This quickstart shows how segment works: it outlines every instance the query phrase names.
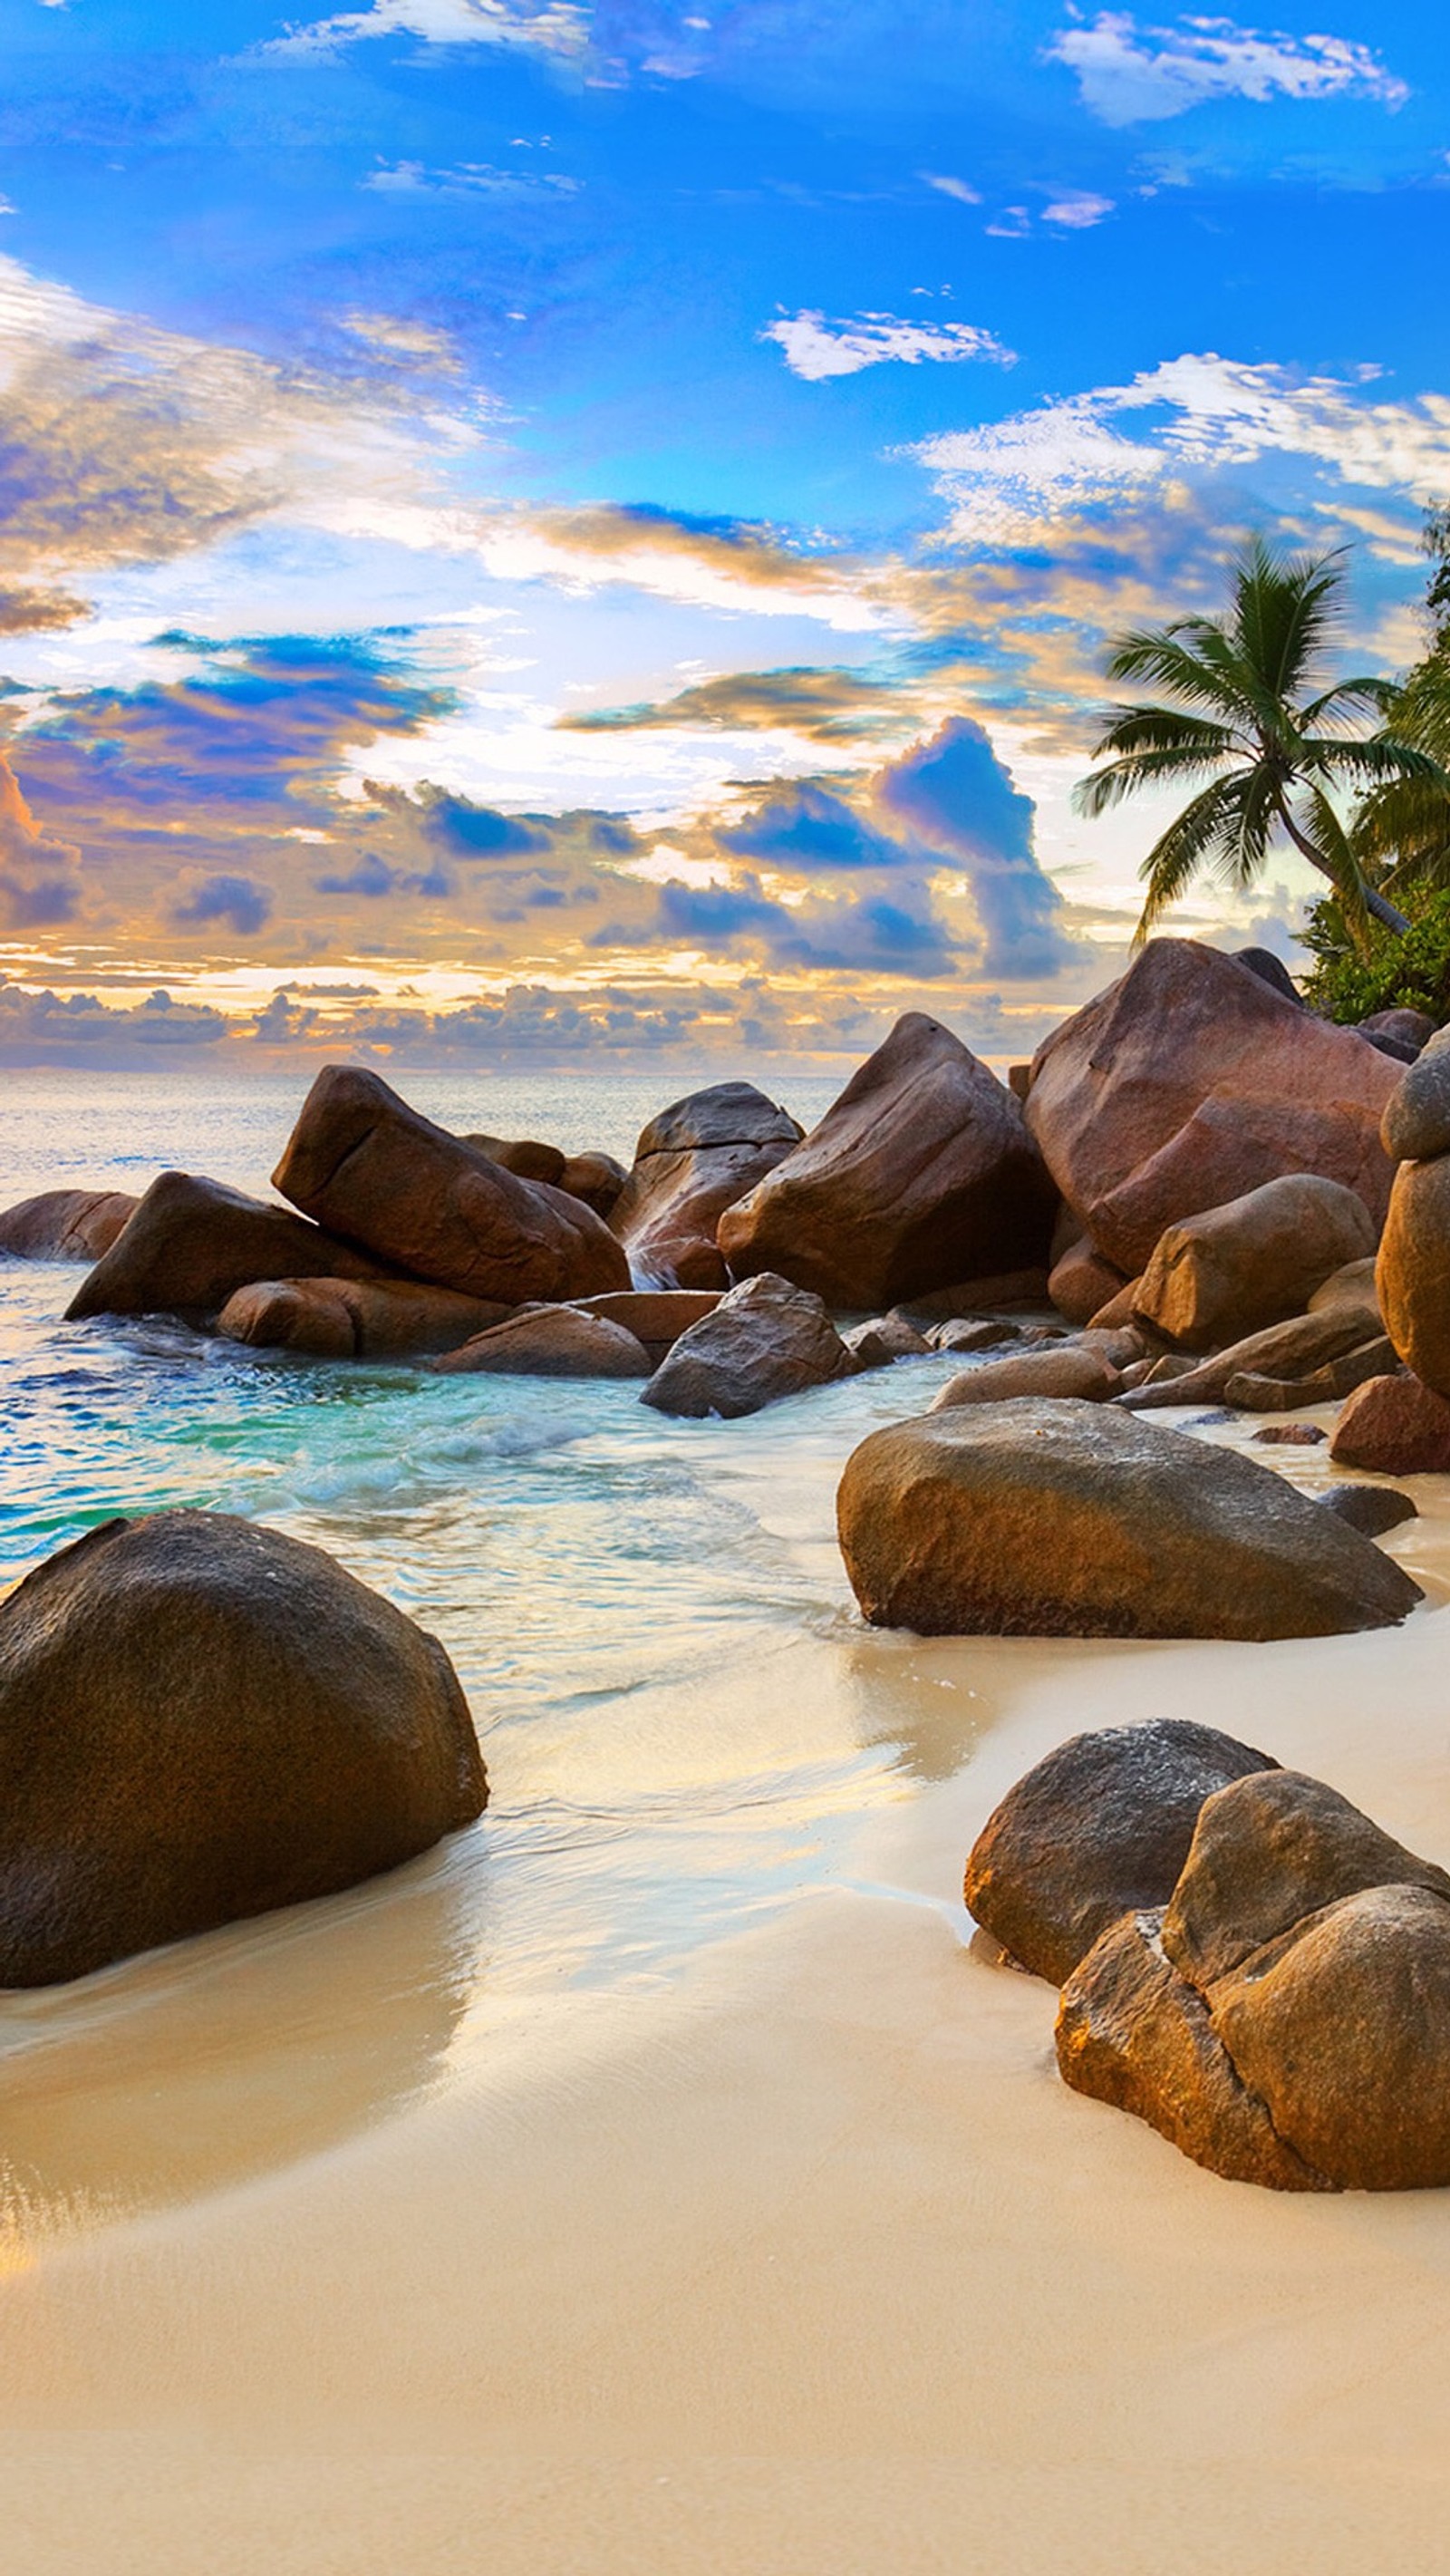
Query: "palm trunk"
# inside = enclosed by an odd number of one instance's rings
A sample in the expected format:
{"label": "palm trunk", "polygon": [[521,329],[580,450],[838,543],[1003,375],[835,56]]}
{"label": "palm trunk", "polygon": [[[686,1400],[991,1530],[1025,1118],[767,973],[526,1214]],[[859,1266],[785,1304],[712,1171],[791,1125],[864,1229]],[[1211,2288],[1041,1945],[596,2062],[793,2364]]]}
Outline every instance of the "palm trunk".
{"label": "palm trunk", "polygon": [[[1378,890],[1362,881],[1363,900],[1371,916],[1383,925],[1402,935],[1411,928],[1409,920]],[[1285,804],[1279,803],[1279,815],[1290,837],[1302,856],[1334,885],[1335,881],[1332,872],[1322,857],[1299,829]]]}

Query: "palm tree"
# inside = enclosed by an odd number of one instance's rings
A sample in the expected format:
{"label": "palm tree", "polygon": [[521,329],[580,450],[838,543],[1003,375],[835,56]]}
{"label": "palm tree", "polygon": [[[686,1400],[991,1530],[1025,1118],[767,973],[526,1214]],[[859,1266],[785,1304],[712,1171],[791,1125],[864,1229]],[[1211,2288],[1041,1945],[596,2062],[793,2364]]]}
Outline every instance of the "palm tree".
{"label": "palm tree", "polygon": [[1410,889],[1443,890],[1450,886],[1450,781],[1444,773],[1450,766],[1450,637],[1440,636],[1426,659],[1412,670],[1387,709],[1387,731],[1437,763],[1435,776],[1393,777],[1367,794],[1354,818],[1350,839],[1358,862],[1392,893]]}
{"label": "palm tree", "polygon": [[1155,682],[1172,702],[1117,706],[1092,754],[1101,765],[1075,791],[1078,810],[1094,816],[1153,786],[1205,781],[1155,844],[1140,870],[1148,889],[1133,945],[1138,947],[1204,868],[1236,890],[1258,878],[1280,832],[1333,885],[1350,926],[1364,933],[1367,914],[1402,933],[1409,923],[1364,872],[1333,800],[1335,791],[1361,792],[1416,778],[1450,787],[1435,758],[1385,731],[1364,731],[1366,719],[1382,720],[1394,693],[1387,683],[1362,676],[1319,687],[1341,609],[1344,574],[1342,549],[1318,559],[1279,558],[1258,538],[1233,568],[1231,613],[1223,621],[1197,617],[1127,634],[1112,649],[1107,668],[1112,680]]}

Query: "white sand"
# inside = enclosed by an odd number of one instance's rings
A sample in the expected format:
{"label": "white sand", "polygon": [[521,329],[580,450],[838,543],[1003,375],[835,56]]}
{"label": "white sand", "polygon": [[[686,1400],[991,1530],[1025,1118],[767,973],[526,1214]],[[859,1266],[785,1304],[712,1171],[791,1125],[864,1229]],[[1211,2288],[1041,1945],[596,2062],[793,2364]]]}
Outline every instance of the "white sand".
{"label": "white sand", "polygon": [[[85,1990],[58,2045],[23,2060],[0,2125],[43,2180],[13,2216],[0,2307],[0,2502],[8,2567],[103,2576],[613,2576],[629,2569],[769,2576],[1268,2569],[1276,2576],[1446,2564],[1450,2465],[1450,2196],[1280,2198],[1205,2175],[1138,2123],[1067,2093],[1051,2064],[1052,1991],[974,1956],[957,1896],[964,1850],[1001,1790],[1047,1746],[1081,1727],[1157,1713],[1205,1718],[1329,1778],[1417,1848],[1450,1860],[1450,1622],[1437,1606],[1392,1634],[1278,1647],[1048,1648],[821,1637],[802,1646],[797,1685],[907,1737],[921,1785],[873,1822],[855,1883],[815,1895],[658,1990],[552,1994],[543,1980],[472,2020],[447,1977],[447,1869],[162,1958]],[[1450,1525],[1427,1522],[1391,1545],[1444,1596]],[[288,2036],[299,1981],[338,2038],[322,2062]],[[105,2219],[105,2193],[124,2185],[151,2207]]]}

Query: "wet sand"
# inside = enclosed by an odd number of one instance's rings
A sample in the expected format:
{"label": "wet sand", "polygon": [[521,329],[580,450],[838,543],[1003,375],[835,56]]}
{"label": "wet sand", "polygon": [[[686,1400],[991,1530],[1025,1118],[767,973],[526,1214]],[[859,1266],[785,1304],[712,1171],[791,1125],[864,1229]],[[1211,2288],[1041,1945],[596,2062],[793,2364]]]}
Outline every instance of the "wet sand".
{"label": "wet sand", "polygon": [[[907,1748],[899,1797],[864,1820],[839,1877],[671,1976],[554,1992],[543,1974],[478,2009],[468,1980],[485,1982],[447,1855],[358,1898],[229,1933],[77,1990],[68,2021],[18,2067],[7,2147],[36,2179],[12,2210],[0,2307],[0,2502],[16,2567],[125,2576],[433,2576],[439,2571],[877,2576],[877,2571],[1228,2571],[1250,2557],[1282,2576],[1441,2560],[1450,2468],[1450,2194],[1280,2198],[1205,2175],[1138,2123],[1067,2093],[1051,2064],[1054,1993],[974,1952],[958,1894],[964,1850],[1003,1787],[1052,1743],[1082,1727],[1165,1713],[1221,1724],[1330,1779],[1416,1848],[1450,1860],[1450,1520],[1433,1518],[1390,1542],[1435,1596],[1399,1633],[1271,1647],[1042,1647],[819,1635],[719,1689],[779,1694],[846,1729],[866,1706]],[[761,1508],[820,1547],[829,1481],[816,1474]],[[1322,1453],[1302,1452],[1295,1476],[1322,1483]]]}

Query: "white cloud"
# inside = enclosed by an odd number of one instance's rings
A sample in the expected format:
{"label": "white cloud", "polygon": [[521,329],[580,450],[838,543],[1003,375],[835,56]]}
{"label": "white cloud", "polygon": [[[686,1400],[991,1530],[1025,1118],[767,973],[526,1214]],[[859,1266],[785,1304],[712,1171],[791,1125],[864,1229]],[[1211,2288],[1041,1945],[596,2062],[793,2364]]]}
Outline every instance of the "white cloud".
{"label": "white cloud", "polygon": [[326,56],[357,40],[404,34],[439,45],[488,44],[567,57],[579,56],[588,45],[589,23],[585,10],[567,0],[451,0],[374,0],[368,8],[338,13],[305,26],[291,26],[285,35],[258,48],[259,53],[287,57]]}
{"label": "white cloud", "polygon": [[435,195],[477,194],[499,196],[537,195],[551,190],[557,193],[576,193],[582,184],[577,178],[554,172],[513,171],[482,163],[466,163],[432,170],[420,161],[405,160],[394,163],[382,163],[361,182],[366,189],[386,194]]}
{"label": "white cloud", "polygon": [[1115,202],[1103,196],[1084,191],[1063,190],[1054,192],[1043,210],[1042,220],[1068,230],[1079,230],[1093,227],[1115,211]]}
{"label": "white cloud", "polygon": [[[1299,378],[1279,366],[1231,361],[1210,353],[1183,356],[1137,376],[1126,386],[1097,388],[986,428],[931,438],[913,452],[937,474],[954,510],[952,534],[969,543],[1026,543],[1049,518],[1150,491],[1183,474],[1243,466],[1270,454],[1301,459],[1336,486],[1399,493],[1419,507],[1434,502],[1450,485],[1450,397],[1430,392],[1408,400],[1375,400],[1367,393],[1368,376],[1355,383],[1328,377]],[[1117,425],[1126,415],[1136,419],[1132,437]]]}
{"label": "white cloud", "polygon": [[923,171],[918,175],[927,186],[963,204],[978,205],[983,202],[980,192],[961,178],[946,174],[939,174]]}
{"label": "white cloud", "polygon": [[1314,33],[1302,37],[1243,28],[1224,18],[1184,17],[1173,26],[1140,27],[1128,12],[1105,11],[1088,24],[1061,30],[1045,52],[1075,71],[1084,105],[1107,125],[1119,126],[1174,117],[1212,98],[1237,97],[1263,102],[1276,95],[1297,99],[1318,99],[1354,93],[1395,109],[1409,96],[1408,89],[1369,47],[1352,40]]}
{"label": "white cloud", "polygon": [[849,321],[828,321],[820,311],[804,311],[768,326],[759,336],[778,343],[793,374],[812,382],[847,375],[881,363],[956,362],[982,360],[1003,365],[1015,364],[1015,356],[989,331],[967,324],[928,324],[875,313],[860,314]]}

